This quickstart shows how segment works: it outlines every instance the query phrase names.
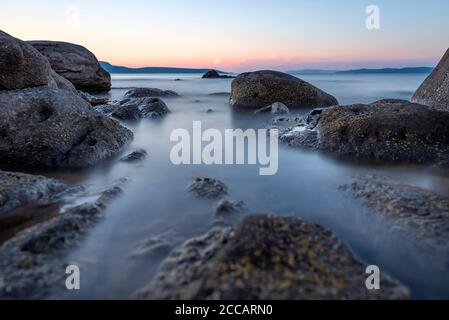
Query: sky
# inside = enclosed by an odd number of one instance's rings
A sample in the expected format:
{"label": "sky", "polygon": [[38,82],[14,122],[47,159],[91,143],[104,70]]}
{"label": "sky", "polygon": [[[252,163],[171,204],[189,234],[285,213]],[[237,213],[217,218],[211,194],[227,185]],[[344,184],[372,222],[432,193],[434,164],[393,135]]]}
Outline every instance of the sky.
{"label": "sky", "polygon": [[[336,69],[417,66],[434,66],[449,47],[449,1],[445,0],[232,0],[136,0],[121,1],[100,0],[2,0],[0,7],[0,29],[22,40],[54,40],[71,42],[83,45],[93,52],[98,58],[116,65],[123,65],[132,67],[157,66],[212,68],[229,71],[247,71],[259,69],[293,70],[304,69]],[[379,7],[379,29],[367,29],[366,22],[370,15],[365,11],[370,4]]]}

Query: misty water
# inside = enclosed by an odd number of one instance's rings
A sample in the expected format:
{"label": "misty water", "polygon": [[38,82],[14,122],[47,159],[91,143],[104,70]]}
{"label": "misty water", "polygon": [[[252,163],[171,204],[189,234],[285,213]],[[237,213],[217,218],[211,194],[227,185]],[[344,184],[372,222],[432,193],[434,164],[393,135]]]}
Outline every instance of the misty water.
{"label": "misty water", "polygon": [[[89,231],[80,244],[70,255],[70,261],[81,267],[81,290],[74,292],[56,292],[55,297],[76,298],[127,298],[150,282],[167,252],[138,256],[132,255],[140,243],[153,237],[162,238],[175,247],[190,238],[204,234],[218,221],[213,209],[216,201],[196,198],[185,189],[194,177],[210,177],[222,180],[229,188],[229,198],[245,201],[248,212],[232,214],[223,221],[232,225],[251,213],[266,213],[297,216],[330,229],[344,240],[357,257],[363,262],[380,266],[381,270],[400,280],[411,288],[415,298],[449,297],[449,266],[440,264],[431,253],[423,251],[405,236],[394,232],[380,216],[371,213],[356,200],[343,193],[338,186],[353,179],[356,174],[381,174],[449,196],[449,173],[420,166],[406,166],[372,162],[340,160],[315,152],[289,148],[279,145],[279,172],[273,176],[260,176],[258,165],[188,165],[175,166],[169,161],[170,150],[173,145],[169,140],[171,131],[178,128],[192,129],[192,121],[201,120],[203,128],[215,128],[222,130],[229,128],[263,128],[271,121],[268,115],[255,116],[251,113],[236,112],[228,105],[228,95],[210,95],[214,93],[229,93],[231,80],[225,79],[202,80],[199,75],[154,74],[150,75],[113,75],[113,88],[109,95],[110,99],[121,99],[126,91],[134,87],[148,87],[173,90],[179,93],[180,97],[163,99],[172,112],[162,120],[143,120],[137,123],[125,123],[136,135],[127,152],[141,147],[148,151],[148,158],[138,163],[122,163],[115,160],[86,171],[58,173],[52,175],[79,184],[87,184],[92,190],[101,189],[124,177],[130,178],[124,189],[124,194],[110,205],[105,213],[105,218]],[[301,77],[335,96],[342,104],[371,102],[383,98],[408,99],[426,76],[422,74],[392,75],[305,75]],[[302,115],[309,110],[292,111]]]}

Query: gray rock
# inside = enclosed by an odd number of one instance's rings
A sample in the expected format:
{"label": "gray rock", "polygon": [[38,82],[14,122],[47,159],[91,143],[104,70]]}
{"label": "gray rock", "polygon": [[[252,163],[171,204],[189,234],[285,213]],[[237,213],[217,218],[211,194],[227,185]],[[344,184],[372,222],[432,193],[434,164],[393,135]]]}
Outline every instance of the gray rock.
{"label": "gray rock", "polygon": [[225,75],[221,75],[218,71],[214,70],[209,70],[209,71],[205,73],[202,77],[204,79],[218,79],[223,78],[221,79],[233,78],[233,76]]}
{"label": "gray rock", "polygon": [[65,189],[66,185],[59,181],[41,176],[37,176],[23,173],[8,172],[0,170],[0,215],[7,212],[22,206],[41,200],[49,199]]}
{"label": "gray rock", "polygon": [[134,162],[142,160],[145,158],[146,158],[147,154],[146,150],[142,149],[138,149],[123,157],[120,160],[120,161],[125,162]]}
{"label": "gray rock", "polygon": [[169,90],[163,90],[155,88],[137,88],[129,90],[127,93],[126,91],[124,98],[126,99],[150,97],[174,97],[179,96],[176,92]]}
{"label": "gray rock", "polygon": [[425,81],[421,85],[417,90],[413,96],[412,101],[426,105],[442,109],[442,110],[449,111],[449,48],[437,66]]}
{"label": "gray rock", "polygon": [[279,115],[280,114],[287,114],[290,112],[287,106],[286,107],[283,103],[277,102],[276,102],[271,105],[257,110],[256,109],[255,114],[269,112],[273,114]]}
{"label": "gray rock", "polygon": [[292,127],[287,130],[280,130],[280,140],[292,146],[301,147],[308,147],[334,153],[341,156],[350,156],[378,160],[395,161],[415,163],[436,163],[449,158],[449,113],[437,110],[430,107],[401,100],[383,100],[367,105],[360,104],[345,106],[337,106],[321,110],[315,110],[304,121],[304,127]]}
{"label": "gray rock", "polygon": [[215,214],[218,216],[226,216],[230,214],[236,213],[245,209],[245,205],[243,201],[240,201],[229,199],[222,198],[224,199],[220,199],[216,206],[215,210]]}
{"label": "gray rock", "polygon": [[144,118],[157,119],[161,118],[171,112],[170,111],[165,103],[161,99],[157,98],[145,97],[139,98],[128,98],[121,101],[119,106],[112,114],[113,117],[123,120],[138,120]]}
{"label": "gray rock", "polygon": [[102,98],[96,97],[86,92],[85,92],[78,90],[78,92],[79,96],[93,106],[106,105],[110,103],[110,100],[107,98]]}
{"label": "gray rock", "polygon": [[60,75],[71,82],[77,89],[89,92],[105,92],[110,90],[111,86],[111,78],[109,73],[102,68],[94,54],[82,46],[66,42],[48,41],[29,41],[27,42],[35,48],[48,59],[52,68]]}
{"label": "gray rock", "polygon": [[125,128],[115,121],[93,110],[91,106],[81,98],[63,90],[54,89],[47,87],[40,87],[14,91],[0,91],[0,163],[7,163],[16,165],[57,168],[66,167],[80,168],[87,167],[111,157],[120,152],[133,136],[132,132]]}
{"label": "gray rock", "polygon": [[230,103],[237,108],[260,108],[277,102],[281,102],[289,108],[314,107],[324,107],[338,104],[337,100],[332,96],[304,81],[291,75],[275,71],[267,71],[259,71],[240,74],[232,83]]}
{"label": "gray rock", "polygon": [[365,288],[366,266],[356,260],[346,245],[329,231],[315,224],[308,223],[298,218],[257,215],[247,218],[234,228],[216,228],[204,236],[190,240],[170,254],[161,266],[160,272],[149,286],[138,292],[136,297],[141,299],[220,300],[272,300],[285,299],[289,300],[312,299],[404,299],[410,298],[409,290],[384,274],[381,275],[382,290],[369,290]]}
{"label": "gray rock", "polygon": [[22,89],[30,87],[47,86],[63,89],[75,92],[73,85],[69,82],[56,74],[52,69],[47,59],[34,48],[25,42],[13,37],[0,30],[0,90],[9,90]]}
{"label": "gray rock", "polygon": [[216,199],[221,197],[227,194],[227,186],[221,181],[216,179],[205,177],[201,178],[199,177],[194,179],[194,181],[187,187],[188,191],[194,194],[198,197],[203,198],[209,198]]}

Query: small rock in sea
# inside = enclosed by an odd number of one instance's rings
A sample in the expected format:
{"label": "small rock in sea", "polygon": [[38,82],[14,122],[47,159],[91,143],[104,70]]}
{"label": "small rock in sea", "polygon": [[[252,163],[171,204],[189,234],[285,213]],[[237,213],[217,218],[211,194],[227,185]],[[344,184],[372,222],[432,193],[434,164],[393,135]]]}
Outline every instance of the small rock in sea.
{"label": "small rock in sea", "polygon": [[138,149],[123,157],[120,160],[120,161],[125,162],[133,162],[143,160],[147,155],[147,151],[143,149]]}
{"label": "small rock in sea", "polygon": [[128,98],[121,101],[120,104],[112,114],[112,117],[122,120],[138,120],[144,118],[157,119],[161,118],[171,112],[170,111],[167,106],[162,100],[158,98],[143,97],[141,98]]}
{"label": "small rock in sea", "polygon": [[287,106],[286,107],[283,103],[277,102],[273,103],[273,104],[263,108],[259,109],[254,112],[256,114],[261,113],[270,112],[273,114],[287,114],[290,112]]}
{"label": "small rock in sea", "polygon": [[221,78],[225,79],[229,78],[233,78],[232,76],[226,75],[222,75],[215,70],[209,70],[209,71],[205,73],[202,77],[204,79],[217,79]]}
{"label": "small rock in sea", "polygon": [[182,79],[178,78],[176,78],[175,81],[182,81]]}
{"label": "small rock in sea", "polygon": [[233,200],[229,199],[220,199],[216,206],[215,211],[216,215],[219,216],[224,216],[244,210],[245,206],[244,202],[242,201]]}
{"label": "small rock in sea", "polygon": [[269,71],[259,71],[240,74],[232,81],[230,103],[234,108],[261,108],[276,102],[281,102],[289,108],[314,107],[325,107],[338,104],[338,102],[334,97],[305,81],[291,75],[280,72],[267,70]]}
{"label": "small rock in sea", "polygon": [[136,88],[130,90],[126,92],[124,98],[126,99],[139,98],[143,98],[148,97],[146,98],[159,97],[174,97],[179,96],[179,94],[171,90],[163,90],[156,88]]}
{"label": "small rock in sea", "polygon": [[131,256],[135,258],[139,257],[158,256],[166,254],[172,249],[172,246],[167,242],[159,237],[153,237],[143,241],[139,243],[131,254]]}
{"label": "small rock in sea", "polygon": [[276,300],[331,299],[410,299],[410,293],[408,289],[382,272],[381,276],[382,290],[369,290],[365,287],[366,275],[366,266],[358,262],[346,245],[329,231],[319,226],[297,218],[262,215],[254,215],[246,218],[235,227],[215,228],[203,236],[189,240],[180,247],[171,252],[162,264],[159,273],[148,286],[139,291],[135,296],[140,299],[175,299],[186,300],[205,299],[224,300],[228,299],[251,300],[259,300],[272,299]]}
{"label": "small rock in sea", "polygon": [[208,109],[207,108],[206,113],[213,113],[214,112],[213,109]]}
{"label": "small rock in sea", "polygon": [[222,181],[215,179],[206,177],[202,178],[198,178],[193,179],[195,180],[188,186],[188,191],[194,194],[198,197],[205,198],[211,198],[215,199],[227,194],[227,187]]}
{"label": "small rock in sea", "polygon": [[111,77],[109,73],[102,68],[94,54],[87,49],[79,45],[65,42],[51,41],[26,41],[48,59],[53,70],[61,76],[71,82],[77,89],[88,92],[108,92],[111,88]]}

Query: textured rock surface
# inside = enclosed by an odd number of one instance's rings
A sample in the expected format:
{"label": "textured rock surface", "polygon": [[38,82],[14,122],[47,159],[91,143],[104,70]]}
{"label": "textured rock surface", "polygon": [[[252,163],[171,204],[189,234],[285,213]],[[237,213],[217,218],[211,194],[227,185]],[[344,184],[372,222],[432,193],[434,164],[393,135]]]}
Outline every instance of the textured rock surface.
{"label": "textured rock surface", "polygon": [[102,68],[94,54],[82,46],[70,43],[53,41],[29,41],[27,42],[35,48],[48,59],[52,68],[60,75],[71,82],[77,89],[89,92],[100,92],[109,91],[111,87],[111,78],[109,73]]}
{"label": "textured rock surface", "polygon": [[138,149],[123,157],[119,160],[121,161],[124,162],[134,162],[142,160],[146,158],[147,156],[147,151],[143,149]]}
{"label": "textured rock surface", "polygon": [[133,138],[133,133],[115,121],[93,110],[91,106],[81,98],[63,90],[54,89],[47,87],[40,87],[14,91],[0,91],[0,162],[18,165],[42,167],[86,167],[111,157],[121,151],[127,142]]}
{"label": "textured rock surface", "polygon": [[280,139],[292,146],[304,146],[335,153],[341,156],[352,156],[370,159],[420,163],[438,163],[446,161],[449,157],[449,113],[437,110],[429,107],[400,100],[383,100],[367,105],[360,104],[345,106],[337,106],[321,110],[315,110],[310,114],[297,126],[293,126],[285,130],[281,130]]}
{"label": "textured rock surface", "polygon": [[291,75],[275,71],[267,70],[240,74],[232,83],[232,88],[230,102],[232,106],[242,108],[261,108],[276,102],[281,102],[289,108],[312,107],[320,107],[334,105],[338,104],[337,100],[332,96],[304,81]]}
{"label": "textured rock surface", "polygon": [[155,88],[134,88],[136,89],[132,89],[125,93],[124,99],[142,98],[147,97],[174,97],[179,96],[176,92],[169,90],[163,90]]}
{"label": "textured rock surface", "polygon": [[228,187],[221,181],[216,179],[205,177],[199,177],[194,179],[194,181],[187,187],[188,191],[201,198],[209,198],[214,199],[219,198],[227,194]]}
{"label": "textured rock surface", "polygon": [[188,241],[181,247],[172,252],[162,265],[160,273],[149,286],[138,293],[136,297],[144,299],[323,299],[379,299],[408,298],[409,294],[407,289],[386,276],[382,275],[382,290],[368,291],[365,286],[366,275],[364,266],[356,260],[346,246],[329,231],[319,226],[291,217],[278,217],[260,215],[248,217],[234,229],[227,228],[214,229],[204,236]]}
{"label": "textured rock surface", "polygon": [[449,48],[444,56],[428,78],[424,81],[415,93],[411,101],[443,109],[444,110],[449,111]]}
{"label": "textured rock surface", "polygon": [[25,42],[13,37],[0,30],[0,90],[12,90],[40,86],[48,86],[67,90],[75,92],[73,85],[69,82],[55,73],[52,69],[47,59],[34,48]]}
{"label": "textured rock surface", "polygon": [[170,112],[167,106],[160,98],[145,97],[139,98],[127,98],[121,101],[112,114],[112,116],[118,119],[125,120],[138,120],[143,118],[156,119],[162,118]]}

